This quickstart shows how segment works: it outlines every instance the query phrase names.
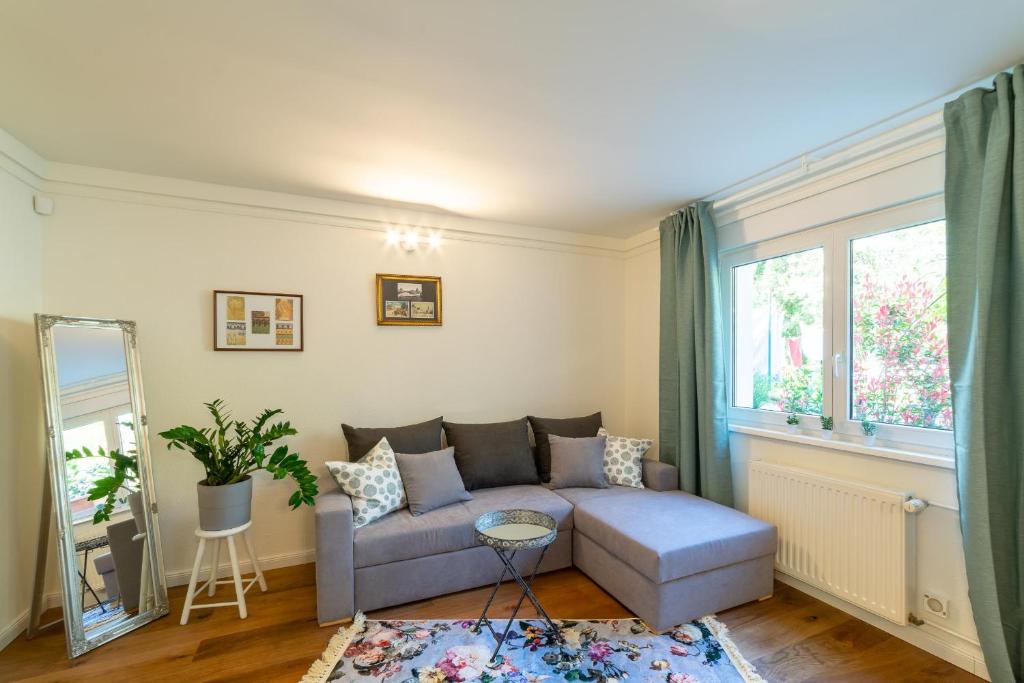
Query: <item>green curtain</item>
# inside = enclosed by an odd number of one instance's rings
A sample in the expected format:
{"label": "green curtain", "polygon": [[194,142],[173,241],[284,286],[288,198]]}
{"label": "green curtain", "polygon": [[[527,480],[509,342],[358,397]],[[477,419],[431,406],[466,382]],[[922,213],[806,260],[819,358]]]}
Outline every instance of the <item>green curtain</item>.
{"label": "green curtain", "polygon": [[994,682],[1021,681],[1024,652],[1022,617],[1024,590],[1024,385],[1024,104],[1016,97],[1024,97],[1024,65],[997,76],[993,89],[972,89],[944,107],[947,136],[945,196],[947,220],[949,354],[953,396],[957,484],[970,599],[988,669]]}
{"label": "green curtain", "polygon": [[659,418],[660,459],[679,467],[682,489],[726,505],[733,505],[726,398],[726,374],[716,232],[709,204],[702,202],[679,210],[660,223],[661,268]]}

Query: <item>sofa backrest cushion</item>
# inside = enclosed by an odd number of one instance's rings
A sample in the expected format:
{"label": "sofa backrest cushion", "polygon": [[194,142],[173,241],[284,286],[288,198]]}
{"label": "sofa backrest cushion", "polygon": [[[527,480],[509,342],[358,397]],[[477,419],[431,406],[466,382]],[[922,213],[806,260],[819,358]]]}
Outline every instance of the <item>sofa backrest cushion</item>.
{"label": "sofa backrest cushion", "polygon": [[475,424],[443,423],[448,444],[454,448],[455,462],[467,490],[502,486],[536,484],[540,481],[529,443],[527,420],[524,418],[508,422]]}
{"label": "sofa backrest cushion", "polygon": [[553,435],[548,435],[551,455],[551,469],[550,488],[557,489],[574,487],[593,488],[606,488],[608,484],[603,467],[606,437],[602,436],[573,438]]}
{"label": "sofa backrest cushion", "polygon": [[536,444],[536,464],[538,472],[543,482],[549,482],[551,462],[550,450],[548,435],[554,435],[573,438],[590,437],[597,436],[599,430],[602,426],[602,416],[600,411],[588,416],[569,418],[546,418],[531,416],[527,417],[533,431]]}
{"label": "sofa backrest cushion", "polygon": [[381,428],[354,427],[347,424],[341,424],[348,446],[350,461],[357,461],[373,449],[385,437],[392,449],[399,453],[429,453],[442,449],[441,436],[442,416],[437,418],[421,423],[399,427]]}
{"label": "sofa backrest cushion", "polygon": [[472,499],[466,488],[454,461],[454,449],[449,447],[443,450],[421,454],[410,454],[396,453],[398,466],[405,489],[411,514],[416,516],[437,508]]}

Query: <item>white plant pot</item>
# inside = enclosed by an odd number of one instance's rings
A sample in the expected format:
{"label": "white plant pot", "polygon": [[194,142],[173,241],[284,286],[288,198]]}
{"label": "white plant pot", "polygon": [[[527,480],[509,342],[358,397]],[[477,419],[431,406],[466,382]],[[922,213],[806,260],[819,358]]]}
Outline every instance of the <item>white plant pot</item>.
{"label": "white plant pot", "polygon": [[790,434],[797,434],[799,430],[799,426],[797,425],[793,425],[787,424],[786,427],[786,431]]}
{"label": "white plant pot", "polygon": [[821,438],[828,440],[831,440],[833,437],[833,431],[829,430],[821,429]]}
{"label": "white plant pot", "polygon": [[868,446],[874,446],[875,444],[877,435],[864,435],[864,444]]}

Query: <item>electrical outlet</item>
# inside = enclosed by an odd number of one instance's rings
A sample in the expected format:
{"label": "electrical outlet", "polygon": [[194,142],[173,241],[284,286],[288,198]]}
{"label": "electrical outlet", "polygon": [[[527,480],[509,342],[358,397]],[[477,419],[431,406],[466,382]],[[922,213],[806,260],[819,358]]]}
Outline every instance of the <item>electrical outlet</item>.
{"label": "electrical outlet", "polygon": [[948,600],[945,596],[932,592],[925,592],[922,597],[923,599],[923,607],[926,614],[944,619],[948,617]]}

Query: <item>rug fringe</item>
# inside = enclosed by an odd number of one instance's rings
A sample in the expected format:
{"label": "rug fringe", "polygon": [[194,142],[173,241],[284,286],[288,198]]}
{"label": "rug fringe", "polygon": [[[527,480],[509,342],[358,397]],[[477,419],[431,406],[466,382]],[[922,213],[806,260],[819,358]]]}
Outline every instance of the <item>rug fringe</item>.
{"label": "rug fringe", "polygon": [[365,627],[366,617],[362,612],[357,612],[349,626],[340,628],[331,638],[326,648],[319,658],[309,668],[306,674],[300,679],[300,683],[324,683],[356,635],[361,634]]}
{"label": "rug fringe", "polygon": [[746,683],[766,683],[765,679],[759,674],[753,666],[742,654],[729,635],[728,627],[713,615],[703,617],[700,621],[706,625],[724,649],[735,667]]}

